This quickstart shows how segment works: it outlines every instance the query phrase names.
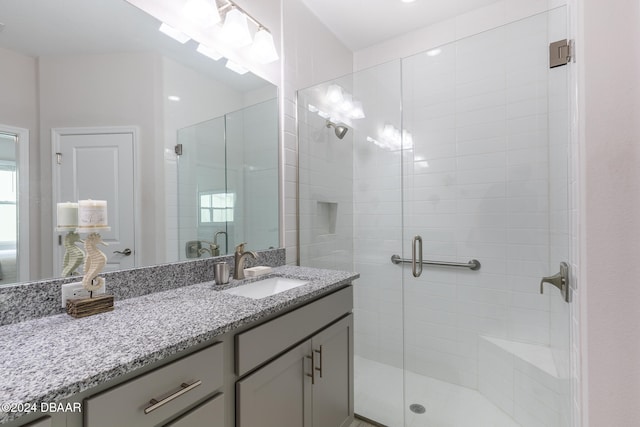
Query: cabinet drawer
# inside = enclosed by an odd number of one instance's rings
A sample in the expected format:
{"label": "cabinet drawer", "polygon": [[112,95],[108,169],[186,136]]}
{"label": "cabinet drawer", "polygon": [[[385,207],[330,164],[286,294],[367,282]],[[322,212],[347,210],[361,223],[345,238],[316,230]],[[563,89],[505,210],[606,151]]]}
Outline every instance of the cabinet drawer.
{"label": "cabinet drawer", "polygon": [[312,334],[343,315],[352,311],[353,307],[353,291],[351,285],[327,296],[274,319],[240,334],[236,335],[236,373],[240,376],[246,373]]}
{"label": "cabinet drawer", "polygon": [[185,357],[85,400],[85,427],[133,426],[140,427],[155,426],[172,417],[223,386],[223,344],[219,343],[200,351]]}
{"label": "cabinet drawer", "polygon": [[166,427],[201,427],[205,426],[216,427],[224,427],[224,396],[221,392],[213,398],[195,408],[176,420],[166,425]]}

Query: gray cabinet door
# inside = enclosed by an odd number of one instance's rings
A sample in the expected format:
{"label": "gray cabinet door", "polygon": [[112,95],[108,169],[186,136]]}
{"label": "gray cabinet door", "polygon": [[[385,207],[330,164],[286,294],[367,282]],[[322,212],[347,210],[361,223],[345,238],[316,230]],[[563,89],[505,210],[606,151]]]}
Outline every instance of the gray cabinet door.
{"label": "gray cabinet door", "polygon": [[236,383],[236,404],[237,412],[236,427],[311,427],[311,378],[306,375],[311,372],[311,361],[306,357],[311,355],[311,342],[307,340],[245,378]]}
{"label": "gray cabinet door", "polygon": [[337,427],[348,426],[353,419],[353,315],[349,315],[315,335],[312,339],[312,347],[315,354],[316,379],[313,388],[313,427]]}

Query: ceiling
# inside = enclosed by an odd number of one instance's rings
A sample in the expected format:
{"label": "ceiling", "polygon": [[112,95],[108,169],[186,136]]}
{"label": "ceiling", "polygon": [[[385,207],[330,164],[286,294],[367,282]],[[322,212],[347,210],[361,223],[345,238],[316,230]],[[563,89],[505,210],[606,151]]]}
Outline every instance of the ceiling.
{"label": "ceiling", "polygon": [[301,0],[351,51],[356,51],[420,28],[449,19],[464,13],[493,3],[498,0],[417,0],[412,3],[404,3],[400,0]]}

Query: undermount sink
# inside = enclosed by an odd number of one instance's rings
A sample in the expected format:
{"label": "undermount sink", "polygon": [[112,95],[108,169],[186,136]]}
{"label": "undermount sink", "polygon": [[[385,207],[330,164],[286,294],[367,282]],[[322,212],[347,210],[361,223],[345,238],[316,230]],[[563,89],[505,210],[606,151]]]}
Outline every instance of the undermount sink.
{"label": "undermount sink", "polygon": [[255,299],[259,299],[274,295],[309,283],[309,280],[304,280],[282,277],[271,277],[253,282],[222,291],[221,292]]}

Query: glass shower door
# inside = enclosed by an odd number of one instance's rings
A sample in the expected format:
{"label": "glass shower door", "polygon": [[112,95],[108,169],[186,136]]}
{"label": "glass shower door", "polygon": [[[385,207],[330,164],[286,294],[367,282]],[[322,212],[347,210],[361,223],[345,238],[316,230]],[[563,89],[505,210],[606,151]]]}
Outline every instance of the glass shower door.
{"label": "glass shower door", "polygon": [[[299,154],[299,265],[357,271],[361,276],[354,285],[355,387],[355,414],[388,427],[567,426],[571,425],[571,394],[569,388],[569,307],[555,287],[547,284],[540,295],[540,278],[558,273],[560,261],[569,261],[568,148],[567,67],[548,69],[549,43],[566,36],[566,9],[562,7],[398,61],[390,62],[298,92]],[[411,264],[414,241],[416,258],[454,265]],[[347,135],[337,136],[331,123],[348,127]],[[363,114],[350,114],[349,106],[362,102]]]}
{"label": "glass shower door", "polygon": [[[568,260],[567,201],[567,116],[566,67],[548,69],[549,43],[565,35],[565,8],[560,8],[497,28],[402,60],[403,132],[403,258],[412,260],[412,241],[418,235],[415,252],[426,260],[455,264],[451,266],[424,265],[418,278],[409,266],[403,269],[404,298],[405,426],[415,427],[436,425],[467,426],[569,425],[569,395],[566,390],[568,355],[568,306],[553,286],[545,285],[545,295],[539,292],[541,278],[558,272],[560,260]],[[478,259],[481,269],[467,268]]]}

